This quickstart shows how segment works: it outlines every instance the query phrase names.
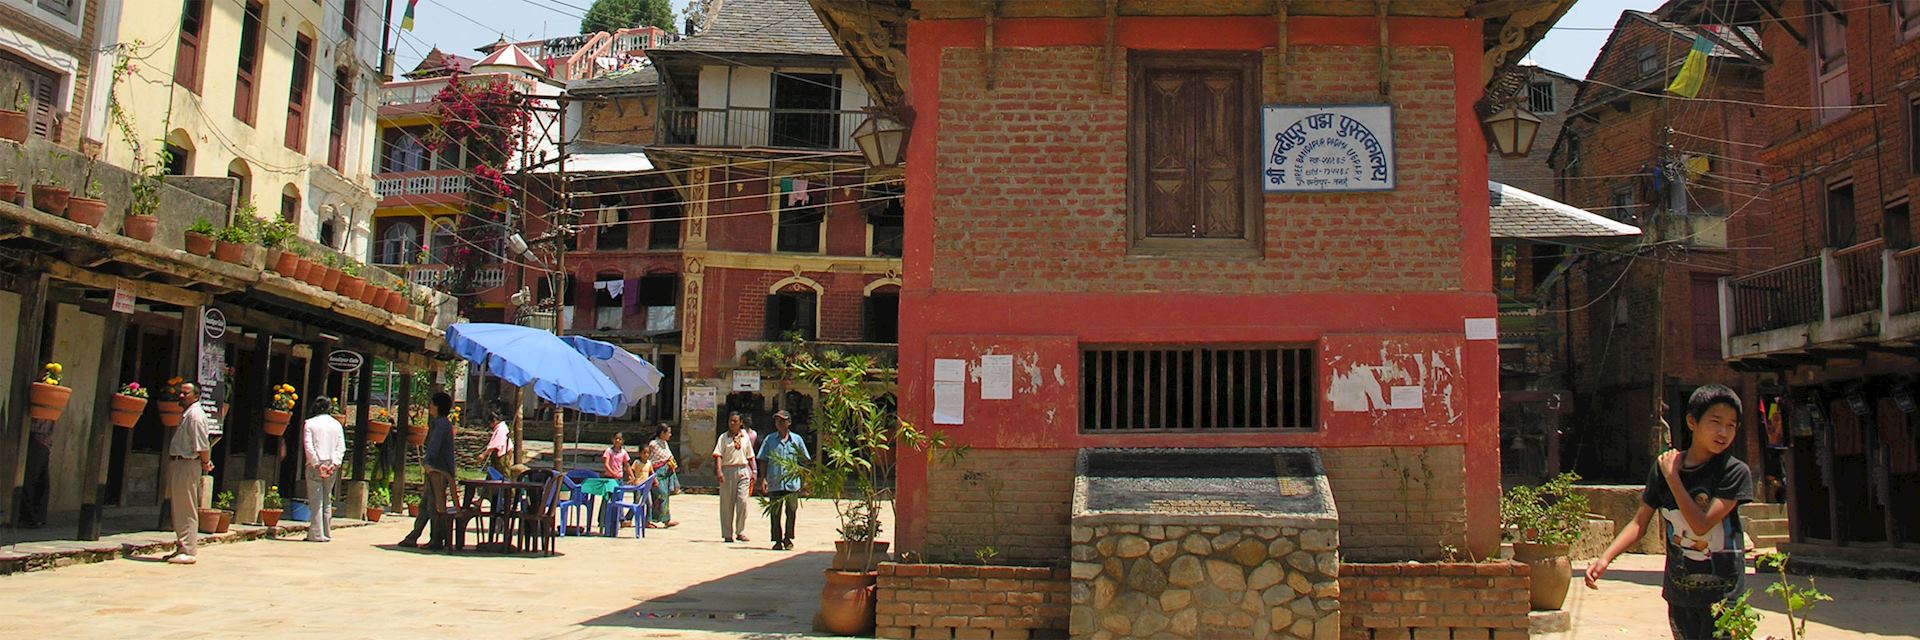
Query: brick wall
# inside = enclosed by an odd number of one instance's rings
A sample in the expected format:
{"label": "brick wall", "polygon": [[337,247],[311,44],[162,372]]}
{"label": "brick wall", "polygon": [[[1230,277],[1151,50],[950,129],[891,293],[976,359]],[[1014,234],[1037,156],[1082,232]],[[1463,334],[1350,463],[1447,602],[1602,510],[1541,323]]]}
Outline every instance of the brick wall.
{"label": "brick wall", "polygon": [[1344,640],[1365,640],[1447,638],[1485,640],[1525,640],[1529,633],[1529,567],[1515,563],[1449,564],[1365,564],[1343,563],[1340,568],[1340,600]]}
{"label": "brick wall", "polygon": [[1065,637],[1069,611],[1069,574],[1065,568],[882,563],[878,567],[876,618],[876,638],[974,640],[1005,639],[1024,640],[1031,637]]}
{"label": "brick wall", "polygon": [[594,142],[599,143],[644,145],[654,143],[656,121],[656,98],[652,96],[613,97],[609,102],[586,102],[584,108],[584,121],[581,135]]}
{"label": "brick wall", "polygon": [[[709,291],[720,295],[721,306],[708,306],[704,311],[711,318],[725,318],[725,349],[731,357],[734,340],[765,340],[766,297],[775,283],[795,275],[792,271],[769,271],[722,268],[708,268],[706,279]],[[864,329],[865,286],[882,276],[854,273],[804,271],[799,275],[819,283],[824,289],[817,299],[819,318],[817,341],[861,341]]]}
{"label": "brick wall", "polygon": [[[1567,108],[1571,106],[1579,85],[1577,81],[1540,70],[1532,81],[1550,83],[1554,86],[1554,109],[1549,112],[1533,112],[1542,119],[1531,155],[1519,158],[1507,158],[1492,150],[1488,155],[1488,179],[1548,197],[1556,197],[1558,185],[1554,171],[1548,161],[1548,156],[1565,123]],[[1528,88],[1522,88],[1519,95],[1522,106],[1527,106]]]}
{"label": "brick wall", "polygon": [[[1128,257],[1127,252],[1127,98],[1124,54],[1113,64],[1114,91],[1099,87],[1101,51],[1098,47],[996,48],[996,88],[986,91],[981,50],[949,47],[942,56],[939,92],[939,185],[934,197],[933,287],[940,290],[1127,293],[1167,290],[1232,293],[1459,290],[1464,268],[1485,268],[1460,263],[1457,117],[1471,117],[1456,113],[1451,52],[1441,47],[1407,47],[1394,50],[1392,70],[1399,183],[1391,193],[1264,196],[1264,260]],[[1291,65],[1315,73],[1290,75],[1285,96],[1266,72],[1263,102],[1349,103],[1377,101],[1376,48],[1299,45],[1290,49]]]}
{"label": "brick wall", "polygon": [[[102,0],[90,0],[86,5],[80,31],[84,39],[78,39],[42,21],[39,14],[29,17],[12,8],[0,12],[0,24],[20,34],[75,58],[79,67],[70,79],[70,108],[60,115],[59,137],[52,142],[71,149],[80,149],[87,116],[91,109],[91,85],[95,72],[94,57],[90,42],[98,26],[97,21]],[[12,78],[6,78],[7,86],[11,86]],[[22,55],[29,60],[34,60],[31,56]],[[54,71],[56,76],[64,72]]]}
{"label": "brick wall", "polygon": [[[923,556],[932,561],[970,562],[977,550],[991,545],[1007,562],[1052,563],[1068,557],[1075,452],[1071,450],[1014,450],[973,448],[955,465],[934,464],[928,468],[927,541]],[[1392,561],[1439,558],[1445,545],[1464,548],[1463,536],[1466,526],[1464,448],[1454,447],[1365,447],[1320,449],[1339,514],[1342,558],[1365,561]]]}

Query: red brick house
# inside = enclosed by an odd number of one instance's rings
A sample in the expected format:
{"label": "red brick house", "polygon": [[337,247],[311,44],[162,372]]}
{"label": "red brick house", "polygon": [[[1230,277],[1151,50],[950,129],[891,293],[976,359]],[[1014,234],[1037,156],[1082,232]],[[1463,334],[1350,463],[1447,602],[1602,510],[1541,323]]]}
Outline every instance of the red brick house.
{"label": "red brick house", "polygon": [[[850,2],[813,2],[880,102],[910,112],[900,362],[903,418],[942,430],[971,451],[957,467],[902,457],[895,547],[935,560],[968,558],[987,545],[1011,561],[1045,563],[1067,555],[1076,450],[1089,447],[1315,447],[1323,458],[1338,507],[1341,553],[1347,560],[1437,558],[1447,546],[1490,552],[1498,540],[1498,364],[1481,97],[1488,80],[1513,64],[1570,3],[1505,4],[1468,13],[1464,4],[1387,5],[1386,23],[1353,3],[1296,3],[1234,2],[1040,3]],[[1391,123],[1371,128],[1395,165],[1381,173],[1363,149],[1346,186],[1305,193],[1323,176],[1286,163],[1265,167],[1297,133],[1319,145],[1381,104],[1391,105]],[[1264,133],[1262,105],[1336,107],[1290,127],[1286,109],[1264,111],[1281,129]],[[988,355],[1011,356],[1011,391],[981,382],[998,374],[982,363]],[[935,360],[966,361],[963,381],[935,380]],[[936,419],[936,394],[959,420]]]}

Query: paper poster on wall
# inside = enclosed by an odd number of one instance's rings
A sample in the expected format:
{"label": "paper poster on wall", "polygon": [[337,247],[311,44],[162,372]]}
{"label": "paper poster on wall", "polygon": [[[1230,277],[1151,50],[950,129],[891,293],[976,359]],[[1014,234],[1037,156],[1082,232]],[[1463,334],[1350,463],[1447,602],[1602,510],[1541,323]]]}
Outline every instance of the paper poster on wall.
{"label": "paper poster on wall", "polygon": [[736,392],[759,392],[761,388],[761,372],[756,370],[733,370],[732,375],[732,390]]}
{"label": "paper poster on wall", "polygon": [[1424,407],[1423,394],[1423,388],[1419,386],[1392,386],[1390,393],[1390,409],[1399,410],[1420,409]]}
{"label": "paper poster on wall", "polygon": [[934,406],[933,423],[939,425],[957,425],[964,423],[965,382],[934,382]]}
{"label": "paper poster on wall", "polygon": [[1464,322],[1464,332],[1467,340],[1498,340],[1498,324],[1495,318],[1466,318]]}
{"label": "paper poster on wall", "polygon": [[1358,104],[1354,105],[1267,105],[1262,108],[1262,185],[1266,192],[1344,192],[1393,190],[1396,185],[1392,106],[1383,104]]}
{"label": "paper poster on wall", "polygon": [[986,400],[1004,400],[1012,398],[1013,355],[982,355],[981,360],[981,399]]}
{"label": "paper poster on wall", "polygon": [[717,405],[717,391],[714,387],[698,386],[690,386],[685,389],[684,411],[705,414],[713,412]]}
{"label": "paper poster on wall", "polygon": [[939,382],[964,382],[966,373],[966,361],[961,359],[936,359],[934,369],[934,381]]}

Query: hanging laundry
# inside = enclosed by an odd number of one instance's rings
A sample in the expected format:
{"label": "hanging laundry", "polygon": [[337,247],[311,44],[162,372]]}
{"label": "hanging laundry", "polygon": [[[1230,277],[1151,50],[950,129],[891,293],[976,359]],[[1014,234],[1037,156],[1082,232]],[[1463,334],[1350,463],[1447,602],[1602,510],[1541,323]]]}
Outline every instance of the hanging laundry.
{"label": "hanging laundry", "polygon": [[807,180],[799,179],[783,179],[783,187],[787,192],[786,206],[791,206],[808,204],[810,200],[810,186]]}
{"label": "hanging laundry", "polygon": [[595,289],[607,292],[611,298],[618,299],[622,296],[625,286],[625,281],[619,280],[611,281],[598,281],[594,283]]}

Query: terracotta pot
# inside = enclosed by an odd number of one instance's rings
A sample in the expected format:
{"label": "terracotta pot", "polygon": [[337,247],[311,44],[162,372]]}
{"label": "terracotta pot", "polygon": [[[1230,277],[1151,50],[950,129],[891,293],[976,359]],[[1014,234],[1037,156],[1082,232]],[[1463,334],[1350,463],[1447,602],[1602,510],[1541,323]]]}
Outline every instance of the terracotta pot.
{"label": "terracotta pot", "polygon": [[376,288],[377,292],[374,297],[373,306],[384,310],[389,308],[389,305],[394,295],[393,290],[383,288]]}
{"label": "terracotta pot", "polygon": [[0,199],[9,202],[16,202],[19,195],[19,186],[15,183],[0,183]]}
{"label": "terracotta pot", "polygon": [[302,281],[314,286],[319,286],[320,276],[324,273],[320,265],[310,260],[304,258],[300,258],[298,263],[297,278]]}
{"label": "terracotta pot", "polygon": [[151,242],[157,233],[157,227],[158,223],[157,216],[147,215],[129,215],[123,219],[123,234],[130,238],[144,242]]}
{"label": "terracotta pot", "polygon": [[351,299],[360,299],[362,293],[365,289],[366,282],[364,278],[357,276],[343,275],[339,284],[337,291],[341,296]]}
{"label": "terracotta pot", "polygon": [[70,190],[65,187],[35,184],[32,188],[33,204],[36,209],[54,215],[64,215],[70,199]]}
{"label": "terracotta pot", "polygon": [[379,291],[382,290],[376,285],[369,283],[363,289],[357,299],[365,305],[377,307],[380,297]]}
{"label": "terracotta pot", "polygon": [[212,256],[218,260],[235,264],[243,264],[246,258],[245,251],[247,245],[239,243],[228,242],[223,240],[217,242]]}
{"label": "terracotta pot", "polygon": [[121,394],[114,394],[110,400],[111,404],[111,421],[115,426],[123,428],[131,428],[135,426],[143,413],[149,401],[149,399]]}
{"label": "terracotta pot", "polygon": [[209,256],[214,250],[214,239],[210,236],[193,232],[185,232],[184,237],[184,250],[191,254],[204,257]]}
{"label": "terracotta pot", "polygon": [[398,315],[406,315],[409,303],[405,296],[398,292],[393,292],[388,298],[387,303],[385,308],[391,313]]}
{"label": "terracotta pot", "polygon": [[383,515],[383,509],[370,507],[366,511],[367,521],[373,523],[378,523]]}
{"label": "terracotta pot", "polygon": [[820,592],[820,602],[819,621],[821,630],[838,635],[863,636],[872,633],[875,627],[875,603],[877,574],[873,572],[847,572],[828,569],[824,571],[825,581]]}
{"label": "terracotta pot", "polygon": [[269,436],[282,436],[291,421],[292,416],[290,412],[270,409],[265,412],[263,431]]}
{"label": "terracotta pot", "polygon": [[407,434],[407,441],[410,446],[423,446],[427,437],[428,429],[427,425],[414,425],[409,427]]}
{"label": "terracotta pot", "polygon": [[331,267],[324,267],[324,272],[320,286],[328,290],[337,292],[344,274],[339,269]]}
{"label": "terracotta pot", "polygon": [[234,513],[230,511],[219,511],[220,516],[217,531],[214,533],[225,533],[229,532]]}
{"label": "terracotta pot", "polygon": [[161,424],[167,428],[176,428],[182,420],[184,408],[179,402],[163,400],[158,402],[156,408]]}
{"label": "terracotta pot", "polygon": [[66,215],[69,220],[91,227],[97,228],[103,220],[106,213],[107,204],[104,200],[82,197],[69,197]]}
{"label": "terracotta pot", "polygon": [[273,270],[288,278],[297,277],[300,260],[299,256],[293,252],[275,249],[272,256],[273,264]]}
{"label": "terracotta pot", "polygon": [[264,508],[260,510],[260,517],[262,525],[269,528],[276,527],[283,511],[282,509],[268,509]]}
{"label": "terracotta pot", "polygon": [[369,421],[367,431],[368,442],[374,444],[383,443],[388,437],[392,428],[392,423],[374,421]]}
{"label": "terracotta pot", "polygon": [[56,420],[62,415],[73,390],[69,387],[35,382],[31,384],[29,417],[36,420]]}
{"label": "terracotta pot", "polygon": [[890,543],[884,541],[862,542],[843,541],[835,541],[836,552],[830,568],[837,571],[873,571],[876,564],[887,560],[887,550]]}
{"label": "terracotta pot", "polygon": [[204,534],[211,534],[221,532],[221,520],[224,512],[211,509],[201,509],[197,512],[198,518],[198,532]]}
{"label": "terracotta pot", "polygon": [[30,132],[29,121],[25,112],[10,110],[0,110],[0,138],[17,142],[26,142]]}
{"label": "terracotta pot", "polygon": [[419,503],[410,503],[407,505],[408,511],[408,517],[413,518],[417,518],[419,514]]}
{"label": "terracotta pot", "polygon": [[1514,544],[1514,561],[1531,566],[1530,589],[1531,602],[1533,610],[1559,610],[1563,606],[1570,587],[1571,575],[1570,544],[1541,544],[1520,542]]}

